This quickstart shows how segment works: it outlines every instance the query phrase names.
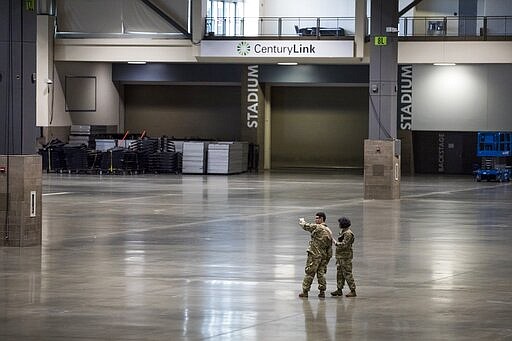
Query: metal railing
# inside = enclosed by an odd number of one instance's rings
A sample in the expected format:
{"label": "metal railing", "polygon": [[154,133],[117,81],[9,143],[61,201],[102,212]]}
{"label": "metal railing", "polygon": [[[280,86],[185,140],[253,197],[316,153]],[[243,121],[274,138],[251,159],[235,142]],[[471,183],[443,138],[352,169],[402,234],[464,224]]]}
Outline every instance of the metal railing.
{"label": "metal railing", "polygon": [[233,37],[317,37],[327,37],[336,38],[348,36],[353,36],[355,31],[355,18],[337,17],[232,17],[227,17],[213,18],[209,17],[205,19],[205,32],[206,36]]}
{"label": "metal railing", "polygon": [[[306,38],[323,37],[335,39],[342,37],[350,37],[355,35],[355,18],[351,17],[261,17],[257,18],[249,17],[227,17],[215,18],[207,17],[205,21],[205,36],[210,37],[277,37],[292,38],[290,37]],[[431,39],[436,37],[453,38],[472,40],[484,40],[488,39],[507,40],[512,37],[512,16],[475,16],[471,17],[449,16],[431,16],[427,17],[400,17],[398,25],[399,37],[413,37],[417,39]],[[368,18],[365,35],[369,35],[369,28],[371,24],[371,18]]]}
{"label": "metal railing", "polygon": [[401,17],[399,21],[399,36],[408,37],[454,37],[472,40],[478,40],[494,38],[501,38],[503,39],[512,38],[512,16],[476,16],[470,17],[448,16],[442,17]]}

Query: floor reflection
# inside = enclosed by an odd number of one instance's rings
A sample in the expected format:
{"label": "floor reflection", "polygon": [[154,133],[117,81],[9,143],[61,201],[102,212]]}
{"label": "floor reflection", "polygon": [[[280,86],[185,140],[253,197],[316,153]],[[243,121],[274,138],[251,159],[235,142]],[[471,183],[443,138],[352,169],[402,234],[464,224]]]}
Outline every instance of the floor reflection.
{"label": "floor reflection", "polygon": [[[416,176],[401,183],[402,199],[394,201],[361,200],[364,184],[361,176],[325,172],[312,174],[268,172],[263,174],[242,174],[230,176],[161,176],[145,175],[129,177],[44,174],[43,191],[56,194],[43,197],[43,245],[38,248],[20,249],[0,248],[0,340],[280,340],[492,340],[509,340],[512,305],[509,298],[512,275],[510,205],[512,201],[512,184],[475,183],[468,177],[434,177]],[[356,239],[354,247],[354,273],[359,295],[354,299],[328,297],[321,301],[314,290],[307,301],[296,297],[303,278],[305,251],[309,238],[297,224],[297,218],[324,209],[330,222],[342,214],[351,218]],[[329,291],[335,290],[336,269],[332,258],[327,275]]]}
{"label": "floor reflection", "polygon": [[314,314],[313,309],[311,303],[308,299],[304,299],[302,305],[304,314],[306,335],[308,341],[325,340],[332,340],[327,323],[326,316],[326,304],[325,300],[318,301],[317,306],[316,315]]}
{"label": "floor reflection", "polygon": [[344,339],[353,339],[353,316],[354,310],[356,303],[356,299],[348,299],[338,298],[336,309],[336,326],[335,330],[337,339],[343,338]]}

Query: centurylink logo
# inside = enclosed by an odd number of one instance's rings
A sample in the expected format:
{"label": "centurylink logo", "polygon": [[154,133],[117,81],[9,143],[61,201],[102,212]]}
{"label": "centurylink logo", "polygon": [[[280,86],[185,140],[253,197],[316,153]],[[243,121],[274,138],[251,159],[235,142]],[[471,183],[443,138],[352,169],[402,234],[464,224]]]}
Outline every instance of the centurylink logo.
{"label": "centurylink logo", "polygon": [[251,46],[247,42],[243,41],[237,44],[237,51],[239,55],[245,56],[249,54],[251,50]]}
{"label": "centurylink logo", "polygon": [[241,56],[283,56],[306,55],[315,56],[318,47],[312,43],[302,44],[304,43],[276,42],[267,43],[257,42],[250,43],[246,41],[239,41],[236,46],[237,53]]}

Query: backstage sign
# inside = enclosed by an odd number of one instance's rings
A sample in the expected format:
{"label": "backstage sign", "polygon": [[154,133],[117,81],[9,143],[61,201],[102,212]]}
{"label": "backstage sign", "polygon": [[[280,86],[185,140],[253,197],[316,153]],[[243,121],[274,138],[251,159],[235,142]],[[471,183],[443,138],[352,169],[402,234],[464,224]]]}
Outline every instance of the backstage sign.
{"label": "backstage sign", "polygon": [[398,102],[398,130],[412,130],[412,100],[413,96],[412,91],[412,87],[413,65],[401,65],[398,69],[399,74],[398,77],[399,81]]}
{"label": "backstage sign", "polygon": [[255,40],[245,41],[210,41],[206,40],[201,42],[201,57],[242,57],[240,58],[249,57],[312,57],[333,58],[354,57],[354,41],[259,41]]}
{"label": "backstage sign", "polygon": [[437,162],[438,166],[438,172],[440,173],[444,173],[445,171],[445,134],[443,133],[439,133],[438,136],[438,158]]}

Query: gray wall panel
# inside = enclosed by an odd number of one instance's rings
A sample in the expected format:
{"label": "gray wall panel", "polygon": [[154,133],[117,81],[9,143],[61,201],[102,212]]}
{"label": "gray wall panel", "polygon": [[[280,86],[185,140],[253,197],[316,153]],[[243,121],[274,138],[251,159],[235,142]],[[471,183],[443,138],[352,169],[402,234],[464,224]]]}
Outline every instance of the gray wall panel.
{"label": "gray wall panel", "polygon": [[0,27],[3,31],[0,35],[0,106],[0,134],[2,138],[0,144],[0,153],[21,154],[31,154],[36,151],[35,144],[37,133],[35,126],[35,85],[32,79],[32,74],[35,74],[35,64],[36,56],[35,52],[36,18],[35,12],[25,10],[25,3],[21,1],[2,1],[0,7]]}
{"label": "gray wall panel", "polygon": [[[238,64],[175,64],[151,63],[144,65],[135,65],[123,63],[115,63],[112,67],[112,75],[113,81],[126,83],[145,82],[218,82],[239,83],[244,65]],[[290,66],[268,65],[259,65],[259,79],[261,83],[300,83],[313,84],[317,83],[330,84],[368,84],[369,76],[369,65],[304,65]]]}
{"label": "gray wall panel", "polygon": [[[55,92],[53,119],[53,125],[57,126],[82,125],[119,125],[120,107],[121,105],[118,91],[111,78],[111,64],[107,63],[56,62],[54,83],[52,87]],[[66,99],[64,95],[66,82],[66,77],[78,77],[92,77],[96,79],[96,93],[89,93],[89,97],[84,100],[89,101],[95,97],[95,103],[96,107],[94,111],[78,111],[66,112]],[[84,109],[90,109],[90,107]]]}
{"label": "gray wall panel", "polygon": [[488,123],[486,130],[491,130],[504,131],[502,130],[512,131],[512,65],[487,65],[488,74],[487,93],[488,93],[487,110]]}
{"label": "gray wall panel", "polygon": [[260,82],[265,83],[303,83],[346,84],[351,83],[364,84],[368,84],[369,80],[369,65],[304,65],[290,66],[268,65],[260,65]]}
{"label": "gray wall panel", "polygon": [[326,87],[318,88],[296,87],[272,87],[272,108],[271,112],[272,128],[271,150],[272,158],[272,168],[287,167],[362,167],[364,140],[368,135],[368,87]]}
{"label": "gray wall panel", "polygon": [[[24,42],[31,42],[35,43],[37,36],[37,26],[36,11],[30,11],[23,8],[22,13],[22,23],[21,21],[22,38]],[[22,6],[26,5],[23,2]]]}
{"label": "gray wall panel", "polygon": [[148,135],[153,136],[167,135],[181,138],[186,137],[197,137],[205,139],[232,140],[239,140],[241,120],[240,116],[241,96],[240,87],[216,86],[170,86],[126,85],[125,90],[125,128],[133,132],[139,132],[146,130]]}
{"label": "gray wall panel", "polygon": [[31,76],[36,73],[36,47],[35,42],[23,43],[23,77],[22,108],[22,118],[23,116],[22,129],[23,140],[22,143],[22,154],[31,154],[37,152],[37,146],[36,141],[40,134],[38,129],[36,126],[36,92],[35,81]]}
{"label": "gray wall panel", "polygon": [[22,66],[23,62],[22,57],[22,43],[17,41],[12,44],[12,63],[13,67],[11,77],[12,91],[11,95],[12,102],[10,122],[11,134],[11,138],[10,147],[13,154],[22,154],[22,118],[23,120],[22,111],[22,101],[23,71]]}
{"label": "gray wall panel", "polygon": [[220,82],[239,83],[241,80],[242,65],[222,64],[177,64],[151,63],[143,65],[138,65],[122,63],[114,63],[112,66],[112,77],[113,81],[128,83],[141,82],[159,83],[166,82]]}
{"label": "gray wall panel", "polygon": [[9,40],[9,1],[0,1],[0,42],[4,42]]}
{"label": "gray wall panel", "polygon": [[9,77],[10,79],[9,70],[9,43],[7,42],[0,41],[0,154],[7,154],[7,144],[8,146],[7,135],[11,133],[10,124],[8,125],[10,118],[9,110],[10,102],[11,97],[7,95],[9,95]]}

